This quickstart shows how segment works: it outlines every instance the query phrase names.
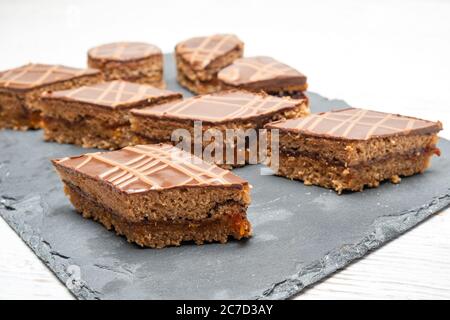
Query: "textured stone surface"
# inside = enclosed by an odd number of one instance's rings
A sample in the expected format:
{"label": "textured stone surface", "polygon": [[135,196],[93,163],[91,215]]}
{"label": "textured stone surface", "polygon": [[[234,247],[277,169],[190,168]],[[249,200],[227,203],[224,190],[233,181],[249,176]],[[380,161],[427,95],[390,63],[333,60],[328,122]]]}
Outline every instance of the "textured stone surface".
{"label": "textured stone surface", "polygon": [[[1,131],[0,136],[0,214],[8,223],[74,294],[80,299],[145,298],[176,298],[187,299],[236,298],[283,299],[289,297],[406,231],[450,203],[450,142],[444,139],[439,143],[443,156],[433,159],[432,167],[425,174],[403,179],[400,185],[385,183],[379,188],[338,196],[335,192],[316,187],[307,187],[301,183],[274,176],[260,175],[261,166],[248,166],[233,171],[249,180],[252,185],[253,204],[249,209],[249,217],[254,227],[254,237],[247,241],[199,246],[191,245],[160,250],[142,249],[106,230],[101,226],[76,214],[62,191],[62,186],[48,159],[83,153],[88,150],[72,146],[42,142],[40,131],[21,132]],[[316,112],[346,106],[345,102],[325,99],[315,94],[310,94],[312,110]],[[177,89],[172,67],[166,74],[169,89]],[[167,64],[171,57],[166,57]]]}

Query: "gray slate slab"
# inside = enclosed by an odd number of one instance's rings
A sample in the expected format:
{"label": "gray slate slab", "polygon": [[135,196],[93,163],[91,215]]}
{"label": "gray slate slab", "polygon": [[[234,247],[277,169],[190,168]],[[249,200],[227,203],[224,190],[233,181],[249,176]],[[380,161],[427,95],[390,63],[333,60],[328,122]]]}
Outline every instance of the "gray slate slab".
{"label": "gray slate slab", "polygon": [[[253,186],[252,195],[253,201],[248,211],[254,230],[254,237],[246,241],[232,241],[227,244],[187,245],[159,250],[143,249],[108,231],[95,222],[84,219],[76,213],[63,193],[60,181],[49,162],[50,158],[81,154],[90,151],[73,146],[42,142],[42,131],[17,132],[3,130],[0,134],[0,214],[5,220],[71,291],[77,298],[88,299],[286,299],[403,233],[450,204],[450,141],[441,140],[442,157],[433,159],[431,169],[421,175],[403,179],[400,185],[384,183],[378,188],[339,196],[335,192],[274,176],[260,175],[261,166],[257,165],[236,169],[235,173],[249,180]],[[330,100],[309,92],[313,112],[347,106],[343,101]],[[166,56],[166,76],[169,88],[178,90],[171,56]]]}

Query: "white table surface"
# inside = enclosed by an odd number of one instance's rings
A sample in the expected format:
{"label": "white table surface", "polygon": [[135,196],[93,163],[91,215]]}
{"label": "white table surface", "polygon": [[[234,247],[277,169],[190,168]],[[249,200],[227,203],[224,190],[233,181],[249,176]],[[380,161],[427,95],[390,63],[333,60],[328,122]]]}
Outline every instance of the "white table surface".
{"label": "white table surface", "polygon": [[[105,42],[123,40],[140,40],[157,44],[166,52],[171,51],[177,41],[193,36],[222,32],[237,33],[246,43],[246,55],[269,55],[296,67],[307,75],[311,90],[328,97],[345,99],[351,105],[404,114],[443,121],[445,129],[440,136],[450,138],[450,112],[450,1],[441,0],[377,1],[346,0],[342,1],[276,1],[254,0],[241,1],[195,0],[125,1],[113,4],[109,1],[34,0],[2,0],[0,4],[0,37],[1,48],[0,71],[29,62],[58,63],[81,67],[85,65],[85,55],[88,48]],[[404,235],[304,292],[298,299],[417,299],[450,299],[450,210],[445,210]],[[1,218],[0,221],[0,299],[71,299],[74,298]]]}

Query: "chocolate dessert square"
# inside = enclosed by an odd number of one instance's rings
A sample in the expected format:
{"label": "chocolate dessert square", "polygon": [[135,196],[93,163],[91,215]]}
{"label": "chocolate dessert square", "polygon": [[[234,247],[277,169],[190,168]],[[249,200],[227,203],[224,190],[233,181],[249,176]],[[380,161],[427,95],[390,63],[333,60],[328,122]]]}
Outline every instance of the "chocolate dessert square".
{"label": "chocolate dessert square", "polygon": [[248,182],[228,171],[206,163],[190,154],[170,145],[160,144],[156,145],[138,145],[111,152],[85,154],[81,156],[52,160],[65,186],[65,191],[76,210],[86,218],[91,218],[100,222],[108,229],[114,229],[117,234],[124,235],[129,241],[144,246],[160,248],[167,246],[179,245],[185,241],[193,241],[197,244],[216,241],[224,243],[231,237],[241,239],[251,236],[251,226],[246,216],[246,211],[250,201],[249,186]]}
{"label": "chocolate dessert square", "polygon": [[222,89],[239,88],[254,91],[264,91],[269,94],[279,96],[290,96],[294,98],[304,97],[303,92],[307,90],[307,79],[305,75],[291,67],[270,57],[260,56],[255,57],[249,57],[237,59],[230,65],[219,72],[218,77]]}
{"label": "chocolate dessert square", "polygon": [[[150,108],[145,108],[131,111],[132,116],[131,121],[133,130],[138,143],[146,143],[173,142],[173,133],[177,130],[184,130],[189,133],[188,138],[193,144],[200,134],[202,149],[208,151],[212,143],[222,144],[223,151],[222,155],[214,154],[207,160],[204,156],[205,160],[227,168],[244,165],[249,162],[247,151],[250,144],[259,143],[256,137],[240,145],[237,141],[238,134],[253,129],[257,136],[259,129],[263,129],[264,124],[277,120],[301,117],[310,113],[305,99],[297,99],[273,97],[264,93],[255,93],[239,90],[231,90],[212,94],[198,96],[179,101],[163,104]],[[201,128],[196,132],[196,126],[200,124]],[[227,150],[234,150],[230,154]],[[193,147],[190,151],[195,151]]]}
{"label": "chocolate dessert square", "polygon": [[129,111],[133,108],[151,107],[155,105],[181,99],[182,94],[145,85],[117,80],[68,90],[45,92],[39,102],[38,107],[42,112],[44,136],[47,141],[55,141],[59,143],[73,143],[87,148],[94,147],[108,149],[115,149],[127,146],[132,143],[132,136],[129,119]]}
{"label": "chocolate dessert square", "polygon": [[46,91],[59,90],[73,88],[88,84],[96,83],[102,80],[101,74],[98,70],[90,69],[77,69],[59,65],[29,64],[18,68],[13,69],[0,73],[0,129],[5,128],[19,130],[36,129],[40,127],[41,123],[40,111],[36,108],[36,104],[42,92]]}
{"label": "chocolate dessert square", "polygon": [[159,88],[164,88],[165,84],[163,78],[163,60],[162,51],[156,46],[151,44],[139,42],[118,42],[101,45],[93,48],[88,51],[88,67],[100,69],[107,81],[116,80],[124,80],[126,81],[152,85]]}
{"label": "chocolate dessert square", "polygon": [[433,154],[441,154],[436,146],[438,139],[437,133],[442,129],[442,124],[410,117],[356,108],[349,108],[324,113],[312,114],[302,119],[295,119],[270,123],[265,128],[279,130],[279,162],[277,174],[288,178],[301,180],[307,185],[317,185],[333,189],[340,193],[345,190],[360,191],[365,187],[378,187],[381,181],[389,179],[394,183],[400,182],[400,177],[421,173],[428,167]]}
{"label": "chocolate dessert square", "polygon": [[203,94],[215,92],[220,89],[217,74],[221,69],[229,65],[236,59],[242,57],[244,46],[243,42],[234,35],[226,34],[217,34],[212,36],[202,37],[197,37],[186,40],[176,45],[175,50],[175,54],[177,69],[177,79],[180,84],[195,94]]}

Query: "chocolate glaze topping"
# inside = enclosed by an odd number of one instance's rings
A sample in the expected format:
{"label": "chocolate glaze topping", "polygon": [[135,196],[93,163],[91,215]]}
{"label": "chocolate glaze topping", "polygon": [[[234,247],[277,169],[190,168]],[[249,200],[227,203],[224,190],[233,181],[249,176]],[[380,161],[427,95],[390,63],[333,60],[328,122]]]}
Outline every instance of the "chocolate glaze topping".
{"label": "chocolate glaze topping", "polygon": [[43,93],[42,98],[45,99],[56,99],[60,100],[81,102],[115,109],[120,108],[128,108],[132,107],[136,104],[148,101],[149,102],[164,98],[181,99],[182,95],[173,91],[159,89],[152,86],[133,83],[118,80],[98,84],[80,87],[74,89]]}
{"label": "chocolate glaze topping", "polygon": [[299,133],[306,135],[337,139],[350,140],[367,140],[373,138],[404,135],[436,133],[442,129],[442,124],[439,122],[433,122],[416,118],[356,108],[348,108],[328,112],[313,114],[303,118],[274,122],[266,125],[266,128]]}
{"label": "chocolate glaze topping", "polygon": [[212,94],[197,96],[179,101],[159,105],[147,108],[132,110],[132,114],[139,116],[146,116],[160,118],[186,119],[189,120],[199,120],[207,122],[218,123],[240,119],[248,119],[260,117],[277,111],[291,109],[295,108],[305,101],[295,99],[274,97],[263,93],[252,93],[247,91],[237,90],[231,90]]}
{"label": "chocolate glaze topping", "polygon": [[68,67],[60,65],[30,64],[28,64],[18,68],[12,69],[4,72],[0,74],[0,88],[15,90],[28,90],[55,83],[77,78],[82,76],[99,74],[99,71],[95,69],[80,69]]}
{"label": "chocolate glaze topping", "polygon": [[227,85],[238,86],[255,89],[259,88],[263,89],[267,86],[274,86],[278,87],[292,85],[305,85],[307,80],[306,76],[293,68],[270,57],[260,56],[256,57],[249,57],[237,59],[229,66],[221,70],[218,74],[218,78]]}
{"label": "chocolate glaze topping", "polygon": [[175,49],[176,53],[189,63],[194,70],[200,70],[205,68],[213,61],[217,58],[226,54],[239,47],[243,47],[243,43],[237,36],[230,34],[218,34],[206,37],[197,37],[186,40],[177,44]]}
{"label": "chocolate glaze topping", "polygon": [[114,43],[111,43],[98,46],[93,48],[88,51],[88,56],[92,59],[108,60],[125,62],[123,61],[137,60],[147,58],[154,55],[162,55],[162,51],[154,45],[146,43],[138,42],[118,42]]}
{"label": "chocolate glaze topping", "polygon": [[242,188],[247,182],[229,171],[207,163],[198,158],[171,145],[165,144],[157,144],[153,145],[139,145],[122,149],[117,151],[90,153],[76,157],[53,160],[55,166],[77,171],[82,174],[109,184],[117,190],[127,193],[140,193],[155,190],[161,190],[179,187],[212,186],[229,186]]}

